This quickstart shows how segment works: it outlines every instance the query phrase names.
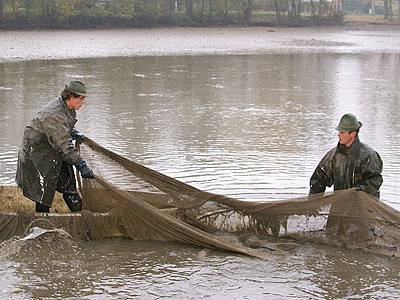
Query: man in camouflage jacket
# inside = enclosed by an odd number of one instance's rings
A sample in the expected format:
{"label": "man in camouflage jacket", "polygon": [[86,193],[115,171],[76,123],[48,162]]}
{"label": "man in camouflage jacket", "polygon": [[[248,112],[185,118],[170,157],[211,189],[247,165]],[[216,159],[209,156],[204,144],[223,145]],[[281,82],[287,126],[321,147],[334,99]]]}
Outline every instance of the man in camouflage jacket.
{"label": "man in camouflage jacket", "polygon": [[337,128],[339,140],[338,145],[327,153],[316,168],[310,180],[310,195],[325,192],[326,187],[334,186],[334,190],[341,190],[355,187],[358,190],[363,191],[371,195],[377,199],[380,197],[380,187],[383,181],[381,173],[383,166],[382,160],[377,152],[365,144],[361,143],[358,137],[359,130],[362,125],[353,114],[345,114],[341,119]]}
{"label": "man in camouflage jacket", "polygon": [[80,211],[82,204],[81,198],[76,188],[76,183],[73,165],[79,170],[83,178],[94,178],[93,172],[87,167],[86,163],[79,154],[72,140],[81,140],[85,139],[74,127],[77,121],[76,112],[84,103],[86,95],[86,89],[84,84],[78,81],[71,81],[65,88],[58,99],[50,102],[34,115],[30,124],[25,127],[22,145],[19,149],[16,182],[23,191],[24,196],[36,202],[36,212],[48,212],[53,203],[55,191],[62,193],[65,201],[71,211]]}

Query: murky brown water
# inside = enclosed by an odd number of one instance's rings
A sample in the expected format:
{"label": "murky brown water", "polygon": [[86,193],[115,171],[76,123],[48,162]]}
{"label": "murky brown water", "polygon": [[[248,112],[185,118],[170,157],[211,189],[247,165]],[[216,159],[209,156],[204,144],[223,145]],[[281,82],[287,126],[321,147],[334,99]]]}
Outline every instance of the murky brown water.
{"label": "murky brown water", "polygon": [[0,271],[0,297],[5,298],[12,294],[13,299],[71,298],[76,297],[80,299],[125,299],[129,298],[150,299],[166,298],[171,299],[333,299],[398,299],[400,289],[398,279],[400,267],[397,262],[387,258],[336,249],[321,247],[317,248],[307,245],[301,247],[298,251],[272,254],[270,260],[263,261],[230,255],[172,243],[148,242],[134,242],[127,240],[113,240],[80,244],[75,248],[67,247],[63,253],[48,253],[40,251],[46,258],[35,256],[35,251],[29,256],[17,255],[0,262],[2,267]]}
{"label": "murky brown water", "polygon": [[[305,195],[308,191],[308,180],[313,170],[326,151],[336,144],[335,127],[341,115],[348,112],[354,112],[364,124],[360,135],[361,139],[379,152],[384,162],[384,182],[381,193],[383,201],[400,210],[399,170],[400,160],[399,136],[400,56],[397,52],[384,54],[374,53],[364,54],[358,53],[283,53],[255,55],[222,55],[67,59],[69,60],[12,62],[0,64],[0,184],[13,184],[17,149],[22,137],[23,127],[30,120],[32,112],[57,95],[65,82],[71,79],[80,79],[88,85],[89,95],[86,105],[78,114],[78,129],[100,143],[130,158],[202,189],[246,199],[274,199]],[[398,260],[339,249],[308,245],[301,246],[299,250],[273,254],[269,261],[261,261],[177,244],[114,240],[79,244],[56,253],[51,252],[51,245],[41,245],[51,253],[0,257],[0,297],[19,299],[48,297],[52,298],[121,299],[132,297],[151,299],[166,297],[170,298],[333,299],[361,298],[366,299],[392,299],[400,297],[399,275],[400,264]],[[399,42],[386,36],[387,43],[393,45]]]}

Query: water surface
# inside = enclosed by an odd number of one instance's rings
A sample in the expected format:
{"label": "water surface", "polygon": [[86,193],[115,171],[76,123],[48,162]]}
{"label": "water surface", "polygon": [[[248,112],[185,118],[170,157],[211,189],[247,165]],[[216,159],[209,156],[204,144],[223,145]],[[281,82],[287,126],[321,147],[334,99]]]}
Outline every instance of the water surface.
{"label": "water surface", "polygon": [[[400,157],[399,98],[400,56],[396,54],[299,54],[177,56],[86,59],[0,63],[0,184],[14,184],[17,150],[22,138],[23,129],[34,111],[58,95],[64,84],[71,79],[83,80],[87,85],[89,94],[85,105],[78,113],[78,129],[99,143],[131,159],[205,190],[248,200],[286,199],[307,194],[309,178],[322,156],[337,143],[335,128],[342,114],[349,112],[355,113],[363,124],[359,138],[379,152],[384,162],[382,201],[395,208],[400,209],[399,173]],[[0,297],[19,299],[60,298],[109,299],[135,297],[148,299],[173,298],[329,299],[392,299],[400,297],[398,278],[400,267],[399,260],[340,249],[302,244],[298,251],[273,253],[270,260],[263,261],[172,243],[135,242],[126,240],[113,240],[78,244],[53,254],[51,244],[41,245],[51,253],[21,253],[0,258]]]}
{"label": "water surface", "polygon": [[4,129],[0,135],[1,164],[0,179],[2,184],[13,184],[17,149],[21,140],[24,126],[30,119],[33,112],[58,95],[65,82],[71,79],[80,79],[88,85],[89,94],[86,105],[79,111],[77,129],[107,147],[130,158],[202,189],[246,199],[284,198],[307,194],[309,178],[322,156],[338,142],[335,129],[342,114],[349,112],[355,113],[363,124],[359,138],[378,151],[384,162],[382,199],[393,206],[399,208],[400,195],[398,183],[400,153],[398,141],[399,135],[399,55],[376,54],[372,55],[280,54],[278,55],[228,56],[151,57],[68,60],[1,64],[0,100],[3,105],[0,123]]}
{"label": "water surface", "polygon": [[127,240],[113,240],[79,244],[75,247],[65,247],[63,254],[51,251],[51,245],[41,245],[40,250],[31,251],[29,256],[26,250],[5,259],[0,257],[0,283],[1,287],[0,296],[5,297],[12,295],[13,299],[42,299],[47,297],[51,299],[125,299],[129,298],[150,299],[233,299],[397,299],[400,295],[398,277],[400,266],[396,260],[339,249],[303,245],[295,251],[275,252],[270,255],[270,259],[265,261],[221,253],[173,243],[147,242],[135,242]]}

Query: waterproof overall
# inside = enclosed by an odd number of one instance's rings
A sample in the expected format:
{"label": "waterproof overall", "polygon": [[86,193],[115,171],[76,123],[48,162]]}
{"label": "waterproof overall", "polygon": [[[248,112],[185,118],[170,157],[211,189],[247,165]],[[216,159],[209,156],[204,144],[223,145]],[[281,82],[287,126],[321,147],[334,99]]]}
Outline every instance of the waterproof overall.
{"label": "waterproof overall", "polygon": [[380,187],[383,181],[381,173],[382,173],[383,163],[378,153],[365,144],[361,143],[357,136],[350,147],[339,144],[328,152],[321,161],[315,170],[310,180],[310,194],[316,194],[325,192],[326,187],[334,186],[334,190],[340,190],[352,188],[363,191],[378,199],[380,196]]}
{"label": "waterproof overall", "polygon": [[52,205],[54,198],[55,191],[62,193],[65,201],[71,211],[76,211],[81,210],[81,198],[76,189],[76,184],[73,166],[80,162],[81,158],[74,144],[71,136],[76,122],[76,110],[68,108],[65,99],[59,98],[50,102],[33,116],[31,123],[25,127],[23,141],[18,154],[18,160],[16,178],[17,185],[22,188],[24,196],[36,202],[36,207],[37,211],[47,212]]}

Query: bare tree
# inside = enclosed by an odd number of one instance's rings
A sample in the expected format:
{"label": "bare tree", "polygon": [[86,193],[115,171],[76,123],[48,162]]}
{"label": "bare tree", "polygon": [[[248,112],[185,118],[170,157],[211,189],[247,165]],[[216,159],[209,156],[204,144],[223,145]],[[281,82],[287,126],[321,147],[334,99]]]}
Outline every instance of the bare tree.
{"label": "bare tree", "polygon": [[207,7],[209,16],[212,16],[214,8],[215,8],[216,4],[216,2],[215,4],[216,0],[208,0],[208,6],[207,4],[208,8]]}
{"label": "bare tree", "polygon": [[322,0],[319,0],[318,7],[318,13],[319,17],[321,17],[323,12],[322,9],[323,11]]}
{"label": "bare tree", "polygon": [[228,0],[224,0],[223,16],[225,22],[227,20],[228,16],[229,9],[228,4]]}
{"label": "bare tree", "polygon": [[56,7],[54,6],[56,5],[55,1],[49,0],[42,0],[42,9],[43,15],[45,15],[47,17],[53,17],[55,14]]}
{"label": "bare tree", "polygon": [[384,19],[389,19],[391,20],[393,15],[392,8],[392,1],[390,0],[384,0]]}
{"label": "bare tree", "polygon": [[169,17],[173,17],[175,14],[175,10],[176,0],[168,0],[166,1],[162,1],[163,5],[161,6],[164,13],[165,14]]}
{"label": "bare tree", "polygon": [[398,10],[399,22],[400,20],[400,0],[398,0]]}
{"label": "bare tree", "polygon": [[291,0],[290,15],[290,19],[294,19],[296,15],[296,0]]}
{"label": "bare tree", "polygon": [[252,0],[244,0],[243,11],[243,19],[245,24],[249,24],[251,22],[252,12]]}
{"label": "bare tree", "polygon": [[0,19],[2,19],[4,15],[4,0],[0,0]]}
{"label": "bare tree", "polygon": [[315,9],[314,2],[315,1],[311,0],[311,5],[312,17],[315,18]]}
{"label": "bare tree", "polygon": [[281,15],[281,1],[279,0],[274,0],[275,10],[276,16],[278,20],[280,19]]}
{"label": "bare tree", "polygon": [[201,0],[200,14],[201,18],[204,16],[204,12],[206,7],[206,0]]}
{"label": "bare tree", "polygon": [[330,7],[330,16],[333,17],[337,17],[341,15],[342,14],[343,6],[343,0],[333,0]]}
{"label": "bare tree", "polygon": [[193,14],[193,4],[192,0],[186,0],[185,6],[186,14],[189,18],[191,18]]}
{"label": "bare tree", "polygon": [[302,5],[302,1],[300,0],[298,0],[297,15],[298,18],[301,18]]}
{"label": "bare tree", "polygon": [[371,14],[374,15],[375,15],[375,0],[371,0],[370,11]]}
{"label": "bare tree", "polygon": [[286,14],[284,13],[289,11],[289,8],[288,10],[289,5],[288,0],[274,0],[275,10],[276,16],[279,21],[283,15],[284,16]]}

